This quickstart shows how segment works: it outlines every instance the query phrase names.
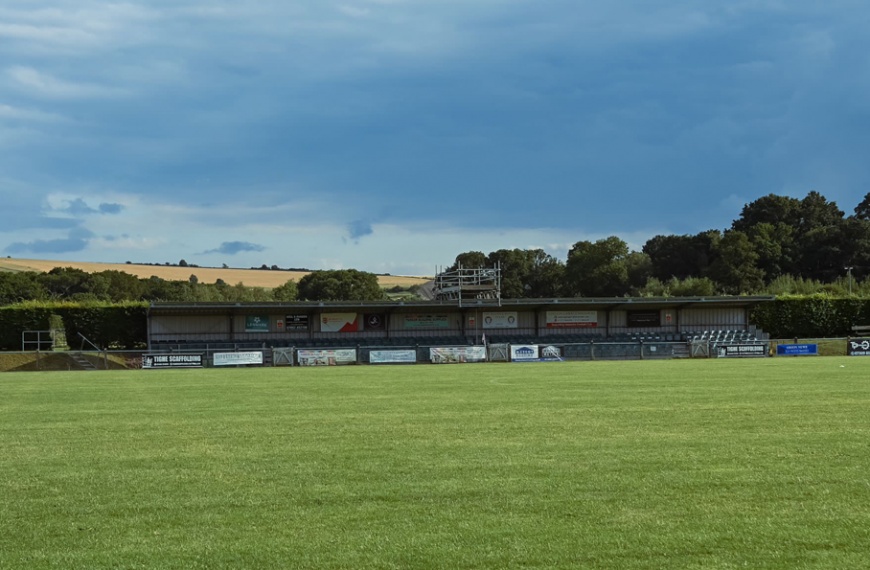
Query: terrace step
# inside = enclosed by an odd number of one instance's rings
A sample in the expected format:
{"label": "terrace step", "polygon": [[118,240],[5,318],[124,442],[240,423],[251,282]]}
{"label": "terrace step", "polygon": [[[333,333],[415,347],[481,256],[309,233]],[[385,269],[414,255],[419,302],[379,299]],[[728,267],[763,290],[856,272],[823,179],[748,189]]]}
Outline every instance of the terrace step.
{"label": "terrace step", "polygon": [[82,354],[77,352],[69,352],[68,355],[73,361],[79,369],[84,370],[97,370],[96,366]]}

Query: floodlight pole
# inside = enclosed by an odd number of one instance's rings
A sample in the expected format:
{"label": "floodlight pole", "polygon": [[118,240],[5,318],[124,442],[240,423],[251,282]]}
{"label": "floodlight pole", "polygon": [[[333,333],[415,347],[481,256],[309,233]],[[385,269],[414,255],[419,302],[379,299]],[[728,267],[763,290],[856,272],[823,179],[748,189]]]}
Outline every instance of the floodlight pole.
{"label": "floodlight pole", "polygon": [[853,267],[854,266],[848,266],[844,268],[847,270],[848,282],[849,294],[850,298],[852,294],[852,278],[851,274]]}

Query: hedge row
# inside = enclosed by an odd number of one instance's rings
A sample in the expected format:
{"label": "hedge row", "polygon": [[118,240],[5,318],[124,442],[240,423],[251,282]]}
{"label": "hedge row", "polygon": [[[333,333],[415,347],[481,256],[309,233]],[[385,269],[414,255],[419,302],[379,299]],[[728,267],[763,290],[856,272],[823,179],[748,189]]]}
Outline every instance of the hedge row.
{"label": "hedge row", "polygon": [[[59,304],[28,304],[0,307],[0,350],[22,350],[22,332],[27,331],[45,331],[50,329],[53,314],[62,320],[68,345],[73,348],[80,348],[83,342],[79,334],[85,337],[99,348],[122,349],[137,349],[147,345],[147,303],[93,304],[57,303]],[[85,349],[94,348],[86,344]]]}
{"label": "hedge row", "polygon": [[804,297],[785,297],[760,305],[752,310],[749,321],[770,334],[771,338],[818,338],[856,336],[851,327],[855,325],[870,325],[870,299],[834,298],[823,295]]}

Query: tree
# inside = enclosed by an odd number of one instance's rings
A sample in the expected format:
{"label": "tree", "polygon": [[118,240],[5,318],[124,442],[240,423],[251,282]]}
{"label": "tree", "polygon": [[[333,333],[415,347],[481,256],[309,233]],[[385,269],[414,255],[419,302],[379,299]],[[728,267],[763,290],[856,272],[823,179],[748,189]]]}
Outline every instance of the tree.
{"label": "tree", "polygon": [[48,298],[49,294],[39,279],[40,274],[33,272],[0,272],[0,306],[16,303],[29,300],[43,300]]}
{"label": "tree", "polygon": [[732,229],[740,231],[747,232],[751,227],[761,223],[768,223],[774,225],[782,223],[795,228],[799,225],[802,216],[801,211],[801,201],[794,198],[770,194],[744,205],[739,218],[732,223]]}
{"label": "tree", "polygon": [[373,274],[352,269],[334,270],[314,271],[304,276],[297,285],[299,298],[305,300],[333,301],[350,300],[358,301],[369,300],[384,300],[386,296],[378,281],[377,276]]}
{"label": "tree", "polygon": [[479,251],[471,251],[458,254],[453,264],[445,271],[454,271],[460,268],[475,269],[485,267],[487,266],[488,260],[486,255]]}
{"label": "tree", "polygon": [[564,271],[564,267],[559,261],[540,249],[527,250],[515,248],[498,250],[489,254],[486,261],[489,267],[501,267],[501,294],[503,298],[532,298],[555,297],[561,295]]}
{"label": "tree", "polygon": [[694,235],[657,235],[646,242],[642,249],[650,258],[652,276],[664,282],[673,277],[684,279],[691,277],[700,277],[706,275],[710,265],[715,257],[715,248],[721,236],[716,229]]}
{"label": "tree", "polygon": [[862,201],[855,207],[854,212],[857,219],[866,221],[870,221],[870,193],[867,193],[864,197]]}
{"label": "tree", "polygon": [[298,287],[296,282],[292,280],[289,280],[282,285],[281,285],[272,289],[272,296],[275,301],[295,301],[298,296]]}
{"label": "tree", "polygon": [[757,266],[759,257],[747,235],[743,232],[735,230],[729,230],[724,235],[718,245],[718,256],[711,266],[709,271],[710,275],[727,294],[744,294],[758,291],[763,285],[764,272]]}
{"label": "tree", "polygon": [[575,243],[569,252],[566,266],[567,288],[570,294],[577,296],[593,297],[602,296],[620,296],[628,293],[628,269],[626,261],[629,251],[628,245],[618,237],[612,236],[595,242],[583,241]]}

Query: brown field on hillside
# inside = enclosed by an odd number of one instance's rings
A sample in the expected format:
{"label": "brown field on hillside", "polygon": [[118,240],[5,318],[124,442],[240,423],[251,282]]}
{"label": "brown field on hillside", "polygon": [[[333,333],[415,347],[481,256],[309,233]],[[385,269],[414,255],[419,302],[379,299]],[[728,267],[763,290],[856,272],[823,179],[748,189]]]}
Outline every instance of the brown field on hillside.
{"label": "brown field on hillside", "polygon": [[[56,267],[70,267],[93,273],[111,270],[124,272],[142,278],[148,278],[152,276],[174,281],[186,281],[194,274],[200,283],[213,283],[220,279],[232,286],[240,282],[249,287],[273,288],[282,285],[290,280],[297,281],[309,272],[291,271],[201,267],[187,267],[132,264],[59,261],[7,258],[0,258],[0,271],[24,271],[47,272]],[[432,278],[424,277],[402,276],[383,276],[378,276],[381,287],[388,288],[397,286],[406,287],[424,284]]]}

